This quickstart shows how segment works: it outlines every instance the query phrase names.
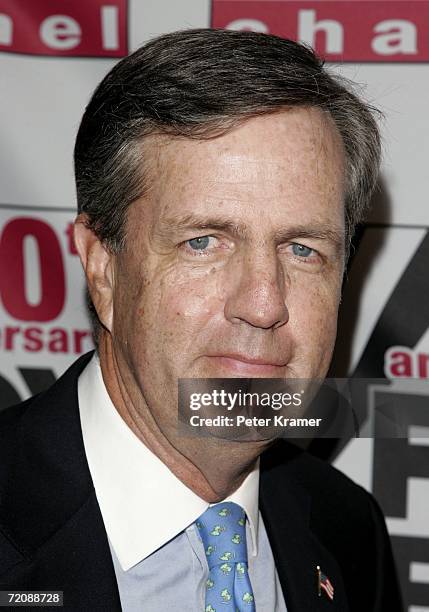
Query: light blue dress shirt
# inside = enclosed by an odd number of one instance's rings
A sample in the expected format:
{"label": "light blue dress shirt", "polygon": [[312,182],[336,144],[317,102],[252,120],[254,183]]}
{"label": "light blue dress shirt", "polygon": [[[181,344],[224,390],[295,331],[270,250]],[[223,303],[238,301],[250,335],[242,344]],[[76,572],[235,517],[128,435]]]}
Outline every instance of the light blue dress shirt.
{"label": "light blue dress shirt", "polygon": [[[193,523],[187,529],[142,561],[126,571],[122,569],[111,545],[111,551],[118,584],[123,612],[204,612],[205,586],[208,575],[208,567],[203,545],[196,527]],[[262,517],[259,512],[258,545],[258,552],[256,556],[249,555],[249,574],[253,590],[257,612],[287,612],[282,591]],[[248,525],[246,525],[247,539],[250,537]]]}

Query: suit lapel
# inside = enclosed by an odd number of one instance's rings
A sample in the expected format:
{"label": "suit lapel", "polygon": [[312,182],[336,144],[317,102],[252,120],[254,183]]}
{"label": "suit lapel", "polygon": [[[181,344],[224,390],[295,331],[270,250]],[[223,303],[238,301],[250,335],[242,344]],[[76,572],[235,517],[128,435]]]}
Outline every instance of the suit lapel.
{"label": "suit lapel", "polygon": [[64,590],[64,610],[120,610],[120,600],[108,541],[85,455],[79,416],[77,389],[78,376],[88,362],[91,354],[80,359],[46,392],[33,399],[30,406],[21,419],[17,443],[18,454],[13,465],[13,476],[3,498],[1,521],[8,538],[22,554],[23,560],[2,576],[2,581],[11,586],[26,583],[32,587]]}
{"label": "suit lapel", "polygon": [[14,567],[1,577],[1,582],[11,588],[17,585],[21,588],[24,583],[29,588],[56,590],[63,591],[64,603],[64,611],[75,612],[79,610],[88,610],[120,612],[121,608],[119,595],[109,547],[97,501],[94,492],[82,506],[55,535],[42,544],[33,554],[30,559],[22,562]]}
{"label": "suit lapel", "polygon": [[[309,525],[310,521],[311,501],[310,495],[288,474],[288,457],[286,452],[282,465],[277,466],[269,460],[270,450],[266,458],[262,457],[261,466],[260,497],[260,506],[286,602],[288,612],[348,612],[348,606],[341,571],[335,559],[312,532]],[[334,597],[331,601],[322,588],[320,597],[318,593],[317,566],[321,567],[322,572],[328,577],[334,587]]]}

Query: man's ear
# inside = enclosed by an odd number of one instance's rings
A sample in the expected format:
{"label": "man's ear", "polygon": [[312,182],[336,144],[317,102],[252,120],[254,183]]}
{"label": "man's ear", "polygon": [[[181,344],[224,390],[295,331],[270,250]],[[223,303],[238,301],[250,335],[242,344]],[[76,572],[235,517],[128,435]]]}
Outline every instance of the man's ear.
{"label": "man's ear", "polygon": [[90,295],[98,316],[102,324],[110,331],[112,331],[113,313],[114,269],[114,255],[100,241],[94,232],[88,226],[86,214],[80,214],[76,219],[74,225],[74,239],[76,248],[86,275],[88,288]]}

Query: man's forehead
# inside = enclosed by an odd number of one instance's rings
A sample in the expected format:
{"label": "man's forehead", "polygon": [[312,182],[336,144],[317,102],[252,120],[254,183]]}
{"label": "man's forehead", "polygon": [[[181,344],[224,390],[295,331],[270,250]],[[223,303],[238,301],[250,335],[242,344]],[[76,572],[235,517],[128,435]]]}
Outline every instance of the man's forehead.
{"label": "man's forehead", "polygon": [[[320,111],[305,109],[293,109],[284,113],[255,118],[220,137],[207,140],[161,136],[151,136],[144,145],[143,154],[148,189],[142,200],[145,207],[151,208],[146,219],[155,224],[163,218],[200,211],[215,210],[241,218],[244,208],[249,215],[252,209],[274,214],[274,207],[282,207],[277,213],[283,215],[287,210],[294,214],[298,212],[309,218],[319,213],[327,221],[332,213],[318,203],[330,199],[343,201],[344,185],[344,163],[342,145],[338,145],[337,135]],[[319,210],[304,210],[312,200]]]}
{"label": "man's forehead", "polygon": [[235,183],[259,173],[277,172],[279,167],[284,166],[293,171],[299,159],[306,157],[310,160],[318,159],[321,153],[334,155],[336,164],[342,168],[344,155],[342,140],[332,119],[318,108],[292,107],[280,112],[245,119],[222,134],[214,137],[196,138],[155,134],[147,138],[143,145],[144,156],[154,171],[163,172],[167,175],[180,173],[191,176],[194,180],[202,170],[205,176],[210,174],[210,168],[215,172],[217,166],[222,165],[222,176],[225,183],[229,179]]}

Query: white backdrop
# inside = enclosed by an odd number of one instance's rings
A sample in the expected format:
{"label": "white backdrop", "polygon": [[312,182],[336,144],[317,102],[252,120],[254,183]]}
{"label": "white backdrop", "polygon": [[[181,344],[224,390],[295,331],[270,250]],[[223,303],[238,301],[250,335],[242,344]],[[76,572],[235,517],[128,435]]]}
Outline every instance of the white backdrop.
{"label": "white backdrop", "polygon": [[[82,272],[69,235],[75,204],[72,164],[72,151],[79,120],[94,87],[119,58],[157,34],[186,27],[251,28],[306,40],[328,59],[331,69],[365,85],[364,96],[385,113],[383,128],[385,154],[381,183],[368,224],[364,229],[345,288],[334,373],[389,379],[396,390],[409,377],[429,379],[429,120],[427,114],[429,102],[429,1],[421,0],[407,2],[368,0],[329,1],[245,0],[129,0],[0,0],[0,111],[1,133],[0,164],[0,410],[51,383],[79,355],[92,347],[85,311]],[[368,439],[352,440],[335,460],[335,464],[377,496],[385,512],[395,548],[408,612],[429,612],[429,439],[410,436],[407,440],[386,442]],[[426,411],[410,418],[410,426],[429,433],[429,404]]]}

